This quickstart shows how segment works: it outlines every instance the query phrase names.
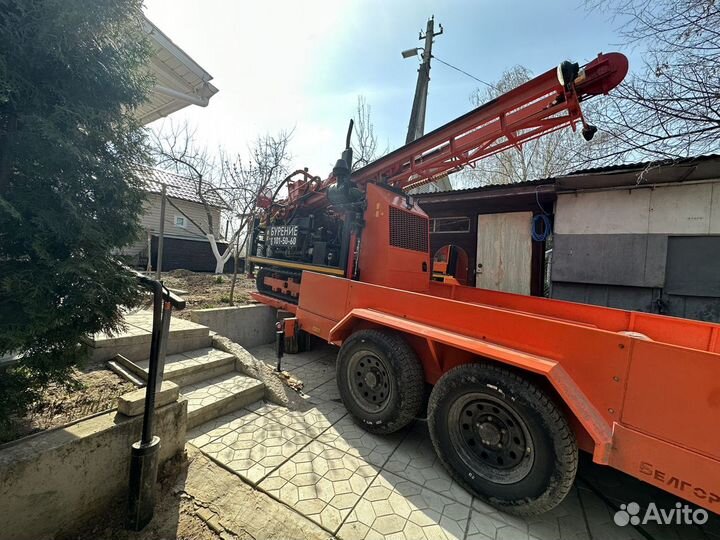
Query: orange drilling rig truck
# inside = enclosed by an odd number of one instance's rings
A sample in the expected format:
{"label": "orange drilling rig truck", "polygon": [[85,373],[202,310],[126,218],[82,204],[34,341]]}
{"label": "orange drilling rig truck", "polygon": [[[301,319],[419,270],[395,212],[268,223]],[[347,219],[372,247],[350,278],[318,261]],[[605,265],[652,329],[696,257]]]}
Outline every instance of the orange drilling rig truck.
{"label": "orange drilling rig truck", "polygon": [[[351,171],[350,138],[330,177],[324,180],[296,170],[273,195],[260,198],[250,260],[257,270],[256,300],[292,313],[283,324],[290,345],[309,333],[341,347],[337,359],[337,382],[344,404],[357,422],[373,433],[392,433],[419,416],[425,403],[430,434],[436,453],[455,479],[480,498],[507,512],[530,515],[550,510],[566,496],[575,478],[579,449],[590,453],[596,463],[609,465],[717,513],[720,502],[720,325],[460,286],[453,280],[433,281],[427,216],[407,191],[489,156],[564,127],[582,127],[582,134],[588,141],[597,130],[582,117],[581,102],[616,88],[628,71],[627,59],[621,53],[602,54],[585,66],[567,62],[358,170]],[[280,188],[287,188],[287,196],[279,201]]]}

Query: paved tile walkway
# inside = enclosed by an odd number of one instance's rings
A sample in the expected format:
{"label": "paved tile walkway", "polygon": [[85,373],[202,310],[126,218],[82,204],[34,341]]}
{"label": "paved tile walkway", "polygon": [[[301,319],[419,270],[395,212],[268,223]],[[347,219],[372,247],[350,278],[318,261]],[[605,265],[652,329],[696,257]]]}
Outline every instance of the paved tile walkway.
{"label": "paved tile walkway", "polygon": [[[283,367],[305,383],[306,400],[301,410],[292,410],[267,403],[259,403],[199,426],[189,433],[189,440],[209,456],[234,471],[250,483],[323,527],[331,535],[345,540],[370,539],[567,540],[623,540],[652,538],[674,540],[720,540],[720,518],[714,515],[704,527],[668,526],[618,527],[612,517],[620,504],[634,500],[640,503],[654,501],[666,508],[672,508],[675,500],[667,494],[614,470],[592,464],[589,459],[583,459],[575,488],[561,505],[545,515],[526,519],[506,515],[473,497],[453,480],[435,456],[424,422],[418,421],[401,432],[388,436],[377,436],[367,433],[354,423],[342,404],[334,380],[335,349],[322,348],[313,352],[284,357]],[[271,364],[276,363],[272,347],[262,347],[250,352]]]}

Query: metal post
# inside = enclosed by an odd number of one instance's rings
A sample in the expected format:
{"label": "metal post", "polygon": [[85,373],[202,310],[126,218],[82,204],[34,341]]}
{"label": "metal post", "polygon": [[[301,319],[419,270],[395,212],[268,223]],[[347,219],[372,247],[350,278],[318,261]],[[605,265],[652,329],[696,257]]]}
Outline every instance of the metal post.
{"label": "metal post", "polygon": [[158,350],[156,390],[159,391],[163,381],[165,362],[168,338],[172,312],[172,304],[168,301],[164,301],[163,305],[161,333],[159,351]]}
{"label": "metal post", "polygon": [[155,492],[160,446],[160,438],[152,435],[155,403],[155,396],[158,374],[158,357],[162,346],[163,316],[163,291],[161,282],[156,281],[151,283],[153,288],[153,324],[145,402],[141,440],[132,445],[131,454],[129,493],[128,506],[128,528],[137,531],[143,529],[152,519],[154,512]]}
{"label": "metal post", "polygon": [[147,255],[148,255],[147,259],[146,270],[149,274],[152,270],[152,257],[151,240],[152,234],[150,229],[146,230],[147,236]]}
{"label": "metal post", "polygon": [[161,278],[163,254],[163,245],[165,221],[166,202],[167,194],[167,186],[162,183],[161,200],[160,223],[158,243],[156,265],[156,272],[155,277],[158,282]]}
{"label": "metal post", "polygon": [[257,255],[255,241],[255,229],[257,225],[255,216],[253,213],[248,223],[248,230],[245,245],[246,252],[245,267],[246,276],[251,279],[254,279],[254,265],[250,260],[252,256]]}
{"label": "metal post", "polygon": [[277,323],[276,339],[276,343],[277,367],[277,372],[282,372],[281,364],[282,356],[283,358],[285,340],[285,336],[283,328],[283,322],[281,321]]}

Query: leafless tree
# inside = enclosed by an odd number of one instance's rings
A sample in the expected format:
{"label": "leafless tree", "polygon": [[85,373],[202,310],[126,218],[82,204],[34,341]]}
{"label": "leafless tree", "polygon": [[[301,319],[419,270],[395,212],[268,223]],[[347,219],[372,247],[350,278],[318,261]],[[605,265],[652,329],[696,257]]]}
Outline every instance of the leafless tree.
{"label": "leafless tree", "polygon": [[222,177],[221,188],[226,200],[234,210],[233,227],[237,234],[236,238],[235,263],[230,294],[230,304],[233,301],[239,263],[239,255],[245,247],[250,237],[257,200],[260,195],[273,193],[287,175],[290,158],[289,146],[293,131],[282,131],[275,135],[267,134],[259,137],[247,148],[247,155],[224,156],[222,160]]}
{"label": "leafless tree", "polygon": [[[453,187],[462,188],[494,184],[506,184],[550,177],[586,166],[590,163],[612,143],[607,133],[600,131],[589,144],[577,133],[567,129],[561,129],[535,140],[524,143],[520,148],[513,148],[477,162],[473,168],[467,168],[453,178]],[[490,87],[477,90],[469,97],[474,106],[479,106],[507,92],[532,79],[532,73],[525,67],[518,65],[504,72],[499,81]],[[588,102],[583,108],[589,117],[593,116],[592,102]]]}
{"label": "leafless tree", "polygon": [[388,152],[387,148],[383,151],[378,150],[378,141],[371,118],[371,107],[363,95],[359,95],[357,99],[357,106],[354,121],[354,131],[352,139],[353,157],[352,170],[356,170],[365,166]]}
{"label": "leafless tree", "polygon": [[610,106],[604,111],[603,120],[622,146],[606,157],[625,156],[659,158],[672,158],[716,151],[720,148],[720,3],[716,0],[586,0],[589,9],[605,10],[615,18],[626,46],[643,50],[641,66],[631,66],[631,74],[621,86],[611,93]]}
{"label": "leafless tree", "polygon": [[208,201],[208,197],[211,192],[219,193],[218,185],[221,179],[222,169],[218,160],[206,148],[196,142],[195,131],[186,123],[175,123],[171,120],[168,124],[164,124],[159,130],[151,132],[151,148],[157,165],[161,167],[193,180],[196,188],[196,193],[204,208],[207,221],[199,223],[185,212],[168,197],[167,202],[200,230],[207,237],[216,260],[215,273],[222,274],[226,263],[232,255],[235,236],[230,239],[223,253],[220,253],[217,244],[220,224],[214,222],[211,206]]}
{"label": "leafless tree", "polygon": [[[171,122],[152,134],[151,144],[157,165],[194,181],[197,195],[205,208],[206,220],[200,224],[169,199],[169,203],[207,236],[216,260],[215,273],[222,273],[228,260],[242,250],[247,238],[247,230],[258,195],[275,186],[285,176],[290,155],[288,146],[293,132],[282,131],[277,135],[259,136],[249,147],[245,157],[240,154],[231,155],[220,148],[215,154],[196,142],[195,132],[187,123],[177,124]],[[210,192],[219,195],[227,205],[226,218],[229,231],[225,250],[220,253],[217,243],[220,233],[220,222],[215,224],[208,198]]]}

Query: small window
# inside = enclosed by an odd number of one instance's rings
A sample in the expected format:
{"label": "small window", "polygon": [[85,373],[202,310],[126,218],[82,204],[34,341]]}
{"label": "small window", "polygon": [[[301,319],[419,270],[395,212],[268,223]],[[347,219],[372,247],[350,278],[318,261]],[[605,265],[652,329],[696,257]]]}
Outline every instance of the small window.
{"label": "small window", "polygon": [[182,228],[186,228],[186,219],[184,216],[180,216],[176,215],[175,218],[175,226],[178,227]]}
{"label": "small window", "polygon": [[436,233],[447,233],[451,232],[455,233],[460,232],[469,232],[470,228],[470,221],[469,217],[448,217],[446,218],[436,218],[431,220],[431,232]]}

